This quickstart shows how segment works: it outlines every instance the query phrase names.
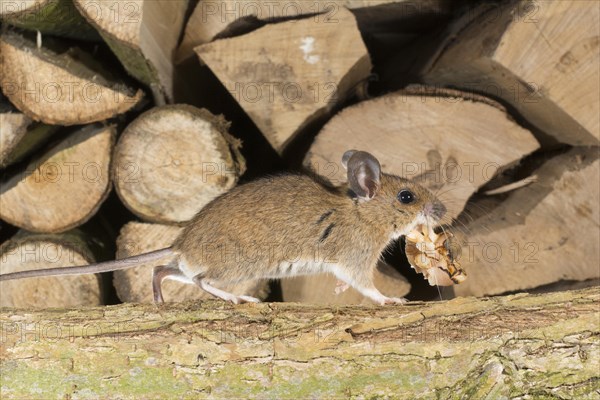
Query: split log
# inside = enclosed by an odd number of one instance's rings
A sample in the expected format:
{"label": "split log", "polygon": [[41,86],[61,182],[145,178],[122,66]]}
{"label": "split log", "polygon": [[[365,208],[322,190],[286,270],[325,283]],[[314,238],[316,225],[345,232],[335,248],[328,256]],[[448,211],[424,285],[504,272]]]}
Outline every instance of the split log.
{"label": "split log", "polygon": [[109,166],[116,133],[114,126],[102,126],[97,124],[84,127],[71,134],[45,153],[30,162],[26,169],[8,178],[2,185],[0,191],[0,218],[16,226],[30,231],[52,233],[62,232],[82,224],[94,215],[110,191]]}
{"label": "split log", "polygon": [[[92,263],[96,261],[99,254],[98,244],[82,231],[77,229],[61,234],[29,234],[22,231],[0,246],[0,272],[4,274],[14,272],[81,265]],[[0,307],[36,308],[90,306],[95,306],[103,304],[101,280],[95,275],[80,275],[74,276],[43,277],[0,282]]]}
{"label": "split log", "polygon": [[[440,50],[441,55],[434,58],[431,66],[425,68],[424,78],[427,83],[462,88],[485,93],[507,102],[529,121],[554,140],[546,139],[542,144],[551,144],[556,141],[573,145],[598,145],[600,137],[600,99],[598,95],[600,91],[599,50],[600,39],[597,28],[600,24],[600,10],[596,1],[532,1],[524,0],[505,3],[499,6],[484,5],[487,10],[468,23],[459,20]],[[473,17],[471,12],[466,18]]]}
{"label": "split log", "polygon": [[139,217],[151,222],[166,223],[181,223],[189,220],[205,205],[215,198],[231,189],[245,170],[245,163],[239,151],[242,143],[228,134],[229,123],[221,116],[216,116],[205,110],[185,105],[170,105],[151,109],[134,120],[126,129],[120,138],[114,155],[113,174],[118,195],[126,206]]}
{"label": "split log", "polygon": [[173,63],[174,53],[183,28],[184,17],[188,6],[188,0],[157,0],[149,1],[135,0],[123,2],[114,2],[91,0],[73,0],[76,6],[89,23],[95,27],[129,73],[152,89],[157,105],[161,105],[173,101]]}
{"label": "split log", "polygon": [[[318,304],[373,304],[372,300],[368,299],[353,288],[349,288],[342,293],[336,294],[335,291],[337,280],[333,275],[327,274],[321,274],[317,275],[303,276],[298,277],[281,279],[281,285],[284,302],[292,302]],[[409,292],[411,288],[407,280],[391,266],[380,260],[374,273],[374,284],[383,294],[389,297],[405,297]]]}
{"label": "split log", "polygon": [[405,28],[407,23],[423,16],[434,16],[449,15],[451,2],[443,0],[375,0],[321,0],[309,1],[263,0],[250,1],[246,0],[225,0],[221,1],[207,1],[199,2],[190,17],[180,46],[177,52],[177,58],[179,62],[193,56],[195,47],[208,43],[220,37],[229,37],[238,32],[242,32],[257,28],[268,22],[311,16],[316,20],[337,22],[337,16],[341,9],[346,8],[352,10],[361,32],[365,35],[373,36],[381,32],[387,34],[398,31],[398,27]]}
{"label": "split log", "polygon": [[[181,227],[131,222],[124,226],[117,241],[118,250],[117,255],[118,259],[124,258],[168,247],[172,244],[182,230]],[[148,303],[153,302],[152,281],[152,271],[156,264],[148,264],[126,270],[114,272],[114,285],[121,300],[125,302]],[[162,287],[163,295],[166,302],[179,302],[190,300],[210,299],[215,298],[195,285],[191,285],[171,280],[164,280]],[[219,288],[232,293],[248,295],[262,299],[266,299],[268,292],[267,281],[249,281],[235,285],[230,285]]]}
{"label": "split log", "polygon": [[345,9],[340,9],[336,17],[336,23],[310,18],[269,25],[242,36],[220,40],[194,48],[201,60],[205,62],[254,122],[276,151],[282,153],[287,145],[310,123],[323,117],[345,98],[358,83],[366,79],[370,71],[371,63],[353,15]]}
{"label": "split log", "polygon": [[277,303],[232,305],[218,301],[170,304],[164,306],[125,304],[112,307],[40,311],[3,309],[0,318],[2,333],[0,360],[3,397],[35,399],[89,397],[135,399],[142,395],[148,398],[349,398],[395,398],[418,399],[443,398],[555,398],[592,399],[597,398],[600,343],[600,290],[596,287],[579,291],[534,295],[523,294],[486,299],[460,298],[445,302],[399,306],[315,306]]}
{"label": "split log", "polygon": [[498,206],[473,221],[465,221],[464,231],[466,235],[459,260],[469,277],[464,283],[454,286],[455,294],[482,296],[533,288],[562,280],[583,280],[600,277],[600,272],[598,268],[600,235],[600,207],[597,200],[600,196],[600,162],[598,148],[585,149],[575,148],[568,152],[551,159],[534,172],[537,177],[537,181],[514,191]]}
{"label": "split log", "polygon": [[0,38],[0,67],[3,71],[0,83],[3,92],[16,107],[34,120],[49,124],[66,125],[77,125],[100,121],[113,117],[130,109],[139,102],[143,95],[140,90],[136,91],[118,82],[106,71],[89,55],[75,48],[65,49],[56,40],[44,39],[44,47],[38,48],[34,41],[13,32],[5,32]]}
{"label": "split log", "polygon": [[27,128],[31,124],[32,120],[24,114],[18,112],[14,112],[4,104],[0,103],[0,125],[2,129],[2,133],[0,136],[0,168],[2,168],[9,164],[12,157],[11,156],[15,148],[23,138],[27,132]]}
{"label": "split log", "polygon": [[0,136],[0,169],[20,160],[35,150],[57,131],[59,127],[38,123],[32,123],[31,119],[25,115],[10,108],[4,108],[2,103],[0,103],[0,125],[2,128],[2,133]]}
{"label": "split log", "polygon": [[346,174],[340,163],[343,153],[349,149],[365,150],[375,155],[381,163],[383,171],[415,180],[435,192],[448,208],[448,217],[454,218],[460,214],[469,198],[481,186],[494,177],[498,170],[517,161],[538,148],[538,144],[529,131],[521,127],[509,118],[503,108],[489,99],[457,91],[439,90],[417,87],[359,103],[340,112],[318,134],[304,161],[305,167],[336,186],[346,181]]}
{"label": "split log", "polygon": [[45,34],[60,36],[81,40],[99,41],[100,37],[93,27],[87,23],[74,6],[72,0],[38,0],[30,1],[3,1],[0,7],[0,20],[5,23],[25,29],[36,31]]}

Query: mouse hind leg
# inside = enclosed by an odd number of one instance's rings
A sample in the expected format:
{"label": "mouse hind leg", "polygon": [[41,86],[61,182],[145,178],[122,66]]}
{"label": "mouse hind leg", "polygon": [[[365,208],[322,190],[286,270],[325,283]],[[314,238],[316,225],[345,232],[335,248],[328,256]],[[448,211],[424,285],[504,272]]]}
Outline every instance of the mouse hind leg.
{"label": "mouse hind leg", "polygon": [[256,298],[249,296],[243,295],[239,296],[217,288],[211,285],[207,279],[201,274],[195,276],[193,280],[200,288],[214,296],[224,300],[229,301],[236,304],[247,302],[254,302],[258,303],[260,300]]}
{"label": "mouse hind leg", "polygon": [[338,287],[341,287],[345,291],[347,286],[352,287],[358,291],[364,296],[381,305],[392,304],[404,304],[408,302],[405,298],[388,297],[381,293],[374,285],[372,275],[372,271],[366,270],[360,270],[352,276],[347,275],[344,271],[338,268],[334,268],[332,271],[339,281],[336,287],[336,294],[338,294]]}
{"label": "mouse hind leg", "polygon": [[154,268],[153,273],[152,285],[154,302],[159,303],[164,303],[162,292],[162,282],[166,279],[171,279],[190,284],[194,284],[196,282],[191,281],[180,269],[174,266],[166,265],[168,266],[158,266]]}

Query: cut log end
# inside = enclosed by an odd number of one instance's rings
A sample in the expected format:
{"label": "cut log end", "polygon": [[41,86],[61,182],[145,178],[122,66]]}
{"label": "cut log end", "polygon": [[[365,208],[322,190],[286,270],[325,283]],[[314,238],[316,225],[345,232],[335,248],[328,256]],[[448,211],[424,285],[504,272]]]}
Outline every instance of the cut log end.
{"label": "cut log end", "polygon": [[500,168],[515,162],[540,147],[530,132],[510,119],[503,108],[488,100],[480,101],[479,97],[457,91],[431,90],[420,88],[408,92],[402,91],[364,102],[345,109],[329,121],[318,135],[304,160],[304,166],[335,186],[346,182],[346,175],[339,162],[347,149],[359,149],[371,152],[381,163],[383,171],[415,180],[439,195],[440,200],[446,204],[449,211],[446,218],[455,218],[462,212],[467,201],[480,187],[493,178]]}
{"label": "cut log end", "polygon": [[240,144],[227,133],[228,123],[220,116],[215,116],[206,111],[189,106],[177,105],[156,108],[142,115],[125,130],[117,146],[113,168],[117,192],[127,207],[143,219],[154,222],[179,223],[189,220],[206,204],[235,185],[239,176],[245,169],[239,150]]}
{"label": "cut log end", "polygon": [[[45,277],[0,282],[0,306],[5,307],[28,308],[70,307],[87,306],[97,306],[102,304],[102,295],[100,279],[94,274],[88,275]],[[25,234],[18,238],[4,243],[0,249],[0,270],[2,274],[21,271],[63,267],[88,264],[94,261],[94,256],[77,232],[70,235],[31,235]]]}
{"label": "cut log end", "polygon": [[91,125],[81,129],[60,142],[45,154],[29,163],[25,171],[20,172],[3,182],[0,194],[0,217],[11,224],[33,232],[62,232],[82,224],[92,217],[106,198],[111,188],[109,172],[109,168],[116,132],[113,126],[107,127]]}
{"label": "cut log end", "polygon": [[91,57],[81,52],[75,51],[59,53],[46,47],[38,47],[33,40],[12,32],[4,32],[0,38],[0,67],[4,71],[0,83],[3,92],[18,109],[33,119],[49,124],[66,125],[77,125],[105,120],[127,111],[137,104],[143,96],[143,91],[126,87],[123,83],[103,78],[104,72],[98,66],[87,62]]}

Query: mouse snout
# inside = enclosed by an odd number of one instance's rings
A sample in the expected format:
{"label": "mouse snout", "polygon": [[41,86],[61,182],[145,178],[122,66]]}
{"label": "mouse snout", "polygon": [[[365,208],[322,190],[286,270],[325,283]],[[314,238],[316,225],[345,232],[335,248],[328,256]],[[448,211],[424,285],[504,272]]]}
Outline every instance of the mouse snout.
{"label": "mouse snout", "polygon": [[436,219],[436,220],[440,220],[445,214],[447,210],[445,206],[440,202],[438,201],[434,201],[436,202],[427,202],[424,206],[424,213],[426,217],[432,217]]}

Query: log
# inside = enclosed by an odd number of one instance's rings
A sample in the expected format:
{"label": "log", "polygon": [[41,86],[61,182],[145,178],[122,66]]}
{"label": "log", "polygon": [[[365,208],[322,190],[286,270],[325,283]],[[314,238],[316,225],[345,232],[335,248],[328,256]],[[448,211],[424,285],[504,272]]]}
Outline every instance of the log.
{"label": "log", "polygon": [[[2,274],[20,271],[83,265],[95,262],[100,252],[92,239],[80,230],[76,229],[62,234],[32,234],[20,231],[12,238],[0,245],[0,270]],[[0,282],[0,306],[5,307],[30,308],[97,306],[103,304],[103,297],[101,281],[97,275],[81,275],[77,276],[46,277]]]}
{"label": "log", "polygon": [[37,149],[51,136],[58,131],[58,127],[39,123],[35,123],[27,116],[9,107],[4,107],[8,104],[0,103],[0,125],[2,128],[2,135],[0,135],[0,168],[4,168],[9,165],[19,161]]}
{"label": "log", "polygon": [[[430,84],[456,87],[484,93],[507,102],[531,123],[544,132],[538,136],[546,146],[557,142],[575,145],[598,145],[600,137],[600,99],[597,94],[600,90],[600,72],[597,67],[600,60],[598,28],[600,21],[600,11],[596,1],[532,1],[525,0],[508,2],[496,7],[484,5],[484,11],[470,22],[458,21],[432,61],[424,70],[424,81]],[[470,19],[473,15],[469,13],[465,18]]]}
{"label": "log", "polygon": [[[117,240],[117,258],[120,259],[168,247],[173,243],[183,228],[181,227],[153,224],[130,222],[123,227]],[[153,303],[152,280],[152,271],[156,264],[149,264],[126,270],[114,272],[114,285],[120,299],[125,302],[146,303]],[[166,302],[182,302],[188,300],[210,299],[215,298],[196,286],[170,280],[164,280],[162,287],[163,295]],[[220,288],[231,293],[236,293],[248,295],[262,299],[266,299],[268,292],[268,281],[250,281],[234,285],[227,285]]]}
{"label": "log", "polygon": [[141,396],[149,398],[398,398],[414,399],[453,398],[495,399],[500,398],[536,398],[597,399],[600,341],[600,289],[595,287],[579,291],[534,295],[521,294],[487,299],[462,298],[441,302],[400,306],[324,306],[277,303],[232,305],[217,301],[190,302],[160,306],[128,304],[99,308],[36,310],[1,309],[0,317],[2,332],[0,362],[3,397],[35,399],[79,397],[137,399]]}
{"label": "log", "polygon": [[137,79],[151,88],[157,105],[162,105],[166,102],[173,102],[173,63],[174,53],[183,28],[184,17],[188,6],[188,0],[162,0],[144,1],[138,0],[122,2],[99,2],[95,0],[74,0],[75,5],[88,22],[95,27],[104,40],[119,59],[128,72]]}
{"label": "log", "polygon": [[12,32],[5,32],[0,37],[0,67],[3,71],[0,83],[3,92],[19,110],[34,120],[49,124],[66,125],[81,125],[104,120],[125,112],[137,104],[142,98],[142,92],[128,87],[113,78],[104,78],[110,75],[88,54],[75,48],[65,49],[63,44],[49,38],[44,40],[44,47],[38,48],[33,40]]}
{"label": "log", "polygon": [[221,37],[229,37],[237,33],[257,28],[268,22],[310,16],[316,20],[330,20],[336,22],[338,13],[344,8],[351,10],[355,16],[360,30],[364,36],[371,36],[398,31],[398,27],[405,28],[407,23],[426,16],[443,16],[451,13],[451,2],[442,0],[429,0],[423,1],[403,0],[322,0],[293,2],[282,0],[225,0],[223,1],[204,1],[197,4],[186,26],[182,41],[177,52],[177,58],[180,62],[194,55],[193,48]]}
{"label": "log", "polygon": [[461,238],[463,245],[459,260],[469,277],[464,283],[454,286],[455,294],[465,296],[469,295],[482,296],[533,288],[562,280],[575,280],[579,281],[600,277],[598,266],[600,235],[600,207],[597,201],[600,196],[600,162],[598,148],[574,148],[567,153],[554,157],[533,172],[537,177],[536,182],[511,192],[505,200],[490,211],[471,221],[465,220],[463,230],[466,236]]}
{"label": "log", "polygon": [[25,29],[37,31],[43,34],[61,36],[80,40],[99,41],[100,37],[93,27],[87,23],[74,6],[72,0],[40,0],[30,1],[3,1],[0,7],[0,20],[5,23]]}
{"label": "log", "polygon": [[32,160],[24,170],[10,176],[2,183],[0,191],[0,218],[18,227],[35,232],[55,233],[62,232],[82,224],[92,217],[109,194],[111,186],[109,168],[116,132],[115,127],[93,124],[79,129],[66,137],[45,153]]}
{"label": "log", "polygon": [[154,108],[141,115],[127,127],[120,138],[114,155],[113,172],[117,193],[125,205],[138,216],[147,221],[161,223],[181,223],[189,220],[205,205],[234,186],[245,169],[245,162],[239,151],[242,143],[228,134],[229,123],[221,116],[216,116],[205,110],[185,105],[169,105]]}
{"label": "log", "polygon": [[[32,120],[24,114],[15,111],[7,101],[0,101],[0,125],[2,128],[2,133],[0,136],[0,168],[4,167],[8,164],[14,149],[23,138],[27,131],[27,127],[31,124]],[[0,95],[0,100],[4,100],[4,96]]]}
{"label": "log", "polygon": [[343,153],[349,149],[358,149],[370,152],[380,160],[384,172],[416,180],[438,195],[448,208],[448,218],[455,218],[461,213],[468,199],[501,169],[516,162],[539,147],[530,132],[516,124],[497,103],[483,97],[470,95],[464,92],[415,87],[409,90],[397,92],[367,101],[345,109],[329,121],[319,133],[304,160],[304,165],[311,171],[336,186],[346,182],[346,174],[340,163]]}
{"label": "log", "polygon": [[242,36],[217,41],[194,48],[201,61],[205,62],[257,126],[276,151],[282,154],[286,147],[307,125],[324,117],[338,104],[345,99],[356,85],[368,77],[371,66],[369,56],[358,30],[354,16],[347,10],[341,8],[336,16],[336,23],[310,18],[269,25]]}
{"label": "log", "polygon": [[[290,302],[317,304],[338,304],[342,305],[355,304],[373,304],[372,300],[368,299],[353,288],[349,288],[342,293],[336,294],[335,291],[337,280],[333,275],[327,274],[321,274],[317,275],[302,276],[291,278],[282,279],[281,282],[283,301]],[[380,260],[374,273],[374,284],[385,296],[392,297],[404,297],[409,293],[411,286],[405,278],[391,266]]]}

